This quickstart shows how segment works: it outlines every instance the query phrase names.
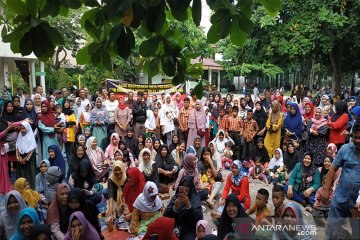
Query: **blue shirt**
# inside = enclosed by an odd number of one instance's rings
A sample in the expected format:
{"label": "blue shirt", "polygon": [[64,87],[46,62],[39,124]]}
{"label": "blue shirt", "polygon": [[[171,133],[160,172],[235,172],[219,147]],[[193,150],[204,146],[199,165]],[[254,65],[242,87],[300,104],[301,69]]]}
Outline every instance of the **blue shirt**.
{"label": "blue shirt", "polygon": [[360,158],[356,154],[356,147],[353,143],[349,143],[342,146],[335,159],[332,164],[338,168],[341,167],[342,171],[339,181],[338,185],[335,192],[334,199],[337,203],[344,204],[350,209],[354,207],[360,188]]}

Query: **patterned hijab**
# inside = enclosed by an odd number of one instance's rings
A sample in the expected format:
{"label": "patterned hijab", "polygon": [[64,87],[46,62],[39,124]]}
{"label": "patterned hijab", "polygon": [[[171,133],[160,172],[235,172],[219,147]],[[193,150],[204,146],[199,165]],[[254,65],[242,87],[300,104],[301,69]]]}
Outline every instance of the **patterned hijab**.
{"label": "patterned hijab", "polygon": [[242,165],[240,161],[239,160],[235,160],[234,162],[233,160],[232,166],[237,166],[238,170],[238,174],[239,175],[235,176],[231,173],[231,181],[234,185],[239,186],[240,186],[240,183],[243,177],[243,174],[241,168],[242,170]]}

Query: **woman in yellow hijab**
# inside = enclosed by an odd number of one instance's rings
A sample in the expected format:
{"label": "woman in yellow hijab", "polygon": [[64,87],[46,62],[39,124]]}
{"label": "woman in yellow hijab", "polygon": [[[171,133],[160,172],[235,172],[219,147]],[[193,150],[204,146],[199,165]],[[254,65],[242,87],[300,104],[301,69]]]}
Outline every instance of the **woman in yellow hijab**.
{"label": "woman in yellow hijab", "polygon": [[123,213],[124,215],[128,214],[128,210],[123,200],[123,189],[125,185],[126,177],[125,166],[123,162],[121,161],[115,161],[114,160],[112,169],[113,169],[112,173],[109,178],[108,181],[108,197],[107,216],[111,218],[115,218],[121,216]]}
{"label": "woman in yellow hijab", "polygon": [[29,182],[24,178],[19,178],[15,181],[14,185],[14,189],[18,191],[22,196],[28,207],[31,207],[37,209],[37,205],[39,200],[40,200],[40,194],[35,191],[31,189],[30,188]]}

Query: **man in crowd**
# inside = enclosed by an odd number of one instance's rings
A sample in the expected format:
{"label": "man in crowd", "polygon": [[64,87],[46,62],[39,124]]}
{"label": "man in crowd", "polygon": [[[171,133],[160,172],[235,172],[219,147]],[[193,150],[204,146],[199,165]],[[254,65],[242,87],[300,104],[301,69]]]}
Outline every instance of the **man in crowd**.
{"label": "man in crowd", "polygon": [[143,99],[143,92],[138,92],[136,101],[134,101],[132,107],[133,121],[135,136],[139,136],[141,134],[139,133],[145,134],[146,130],[144,126],[144,124],[146,120],[146,112],[147,108],[146,104]]}

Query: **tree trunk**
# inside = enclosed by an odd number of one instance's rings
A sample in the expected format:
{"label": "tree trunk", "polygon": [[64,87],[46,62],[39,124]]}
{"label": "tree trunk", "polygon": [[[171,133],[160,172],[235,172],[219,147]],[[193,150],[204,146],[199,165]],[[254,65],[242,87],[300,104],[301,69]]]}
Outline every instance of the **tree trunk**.
{"label": "tree trunk", "polygon": [[341,96],[341,84],[342,78],[341,80],[342,71],[341,66],[342,68],[343,54],[343,44],[340,42],[336,42],[331,52],[329,53],[332,66],[333,70],[332,81],[332,87],[335,92],[335,94]]}

